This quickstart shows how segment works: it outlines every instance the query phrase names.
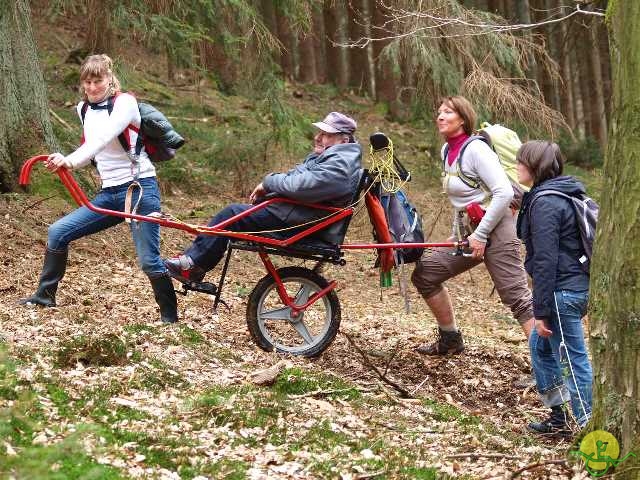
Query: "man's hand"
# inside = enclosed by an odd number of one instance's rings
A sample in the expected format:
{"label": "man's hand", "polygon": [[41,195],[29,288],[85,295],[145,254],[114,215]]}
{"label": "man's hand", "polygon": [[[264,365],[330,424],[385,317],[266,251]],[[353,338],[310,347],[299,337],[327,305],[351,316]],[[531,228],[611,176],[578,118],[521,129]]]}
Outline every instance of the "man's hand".
{"label": "man's hand", "polygon": [[470,236],[468,237],[469,247],[472,251],[472,257],[476,259],[482,259],[484,255],[486,246],[486,242],[482,242]]}
{"label": "man's hand", "polygon": [[257,203],[258,199],[265,196],[267,192],[266,191],[262,183],[259,183],[254,189],[249,198],[251,204],[253,204]]}
{"label": "man's hand", "polygon": [[53,172],[57,171],[60,167],[64,167],[68,169],[72,169],[73,165],[60,153],[56,153],[49,155],[45,163],[46,168]]}
{"label": "man's hand", "polygon": [[536,319],[535,322],[535,328],[539,336],[544,337],[550,337],[553,333],[547,326],[544,320],[540,319]]}

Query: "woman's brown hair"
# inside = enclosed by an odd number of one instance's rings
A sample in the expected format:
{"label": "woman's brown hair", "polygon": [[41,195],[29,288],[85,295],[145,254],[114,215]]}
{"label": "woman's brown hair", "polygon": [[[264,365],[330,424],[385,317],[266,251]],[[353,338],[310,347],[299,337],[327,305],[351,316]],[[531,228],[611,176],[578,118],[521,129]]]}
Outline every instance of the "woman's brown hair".
{"label": "woman's brown hair", "polygon": [[82,82],[89,78],[101,78],[109,75],[111,81],[105,98],[121,92],[121,86],[119,81],[113,72],[113,62],[111,58],[104,54],[97,54],[86,57],[80,68],[80,87],[79,87],[83,100],[87,101],[88,99],[83,87],[82,86]]}
{"label": "woman's brown hair", "polygon": [[547,180],[561,175],[563,171],[564,159],[559,146],[555,143],[538,140],[534,140],[524,143],[520,148],[516,156],[516,161],[526,166],[529,170],[533,178],[533,187]]}
{"label": "woman's brown hair", "polygon": [[471,103],[465,97],[459,96],[448,96],[441,99],[441,104],[444,104],[455,111],[462,118],[464,123],[463,126],[464,132],[468,135],[472,135],[477,121],[477,115]]}

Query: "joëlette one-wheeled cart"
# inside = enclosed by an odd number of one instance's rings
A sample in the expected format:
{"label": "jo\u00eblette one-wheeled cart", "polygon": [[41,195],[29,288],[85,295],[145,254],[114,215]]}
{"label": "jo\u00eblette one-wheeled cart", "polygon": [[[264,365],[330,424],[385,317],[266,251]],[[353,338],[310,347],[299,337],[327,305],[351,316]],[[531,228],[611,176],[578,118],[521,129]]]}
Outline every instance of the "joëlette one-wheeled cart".
{"label": "jo\u00eblette one-wheeled cart", "polygon": [[[329,281],[320,275],[320,268],[325,262],[341,266],[347,264],[343,257],[345,250],[377,249],[381,266],[388,271],[393,267],[393,249],[416,248],[451,247],[454,254],[461,254],[467,242],[417,243],[393,243],[389,241],[388,228],[378,200],[374,192],[379,186],[377,176],[364,169],[350,205],[343,208],[301,202],[281,197],[269,198],[234,217],[213,226],[192,225],[160,215],[139,215],[134,212],[103,209],[93,206],[70,172],[65,168],[58,168],[57,174],[77,204],[100,214],[115,216],[131,220],[156,223],[164,227],[180,229],[193,234],[222,235],[231,239],[218,285],[205,282],[183,284],[183,294],[190,290],[212,294],[214,298],[214,309],[218,306],[233,250],[256,251],[268,273],[255,286],[248,298],[246,316],[249,331],[259,348],[310,357],[319,355],[331,344],[338,332],[341,320],[341,308],[336,289],[336,281]],[[325,217],[285,239],[274,238],[254,233],[234,232],[225,228],[239,219],[276,202],[284,202],[313,208],[327,212]],[[373,228],[377,243],[342,243],[357,205],[364,200]],[[270,259],[271,255],[315,261],[314,268],[295,266],[276,268]],[[26,161],[21,170],[19,182],[21,186],[28,186],[33,165],[47,159],[46,155],[32,157]],[[371,135],[372,152],[390,147],[390,142],[383,133]],[[332,230],[331,242],[321,239],[324,230]]]}

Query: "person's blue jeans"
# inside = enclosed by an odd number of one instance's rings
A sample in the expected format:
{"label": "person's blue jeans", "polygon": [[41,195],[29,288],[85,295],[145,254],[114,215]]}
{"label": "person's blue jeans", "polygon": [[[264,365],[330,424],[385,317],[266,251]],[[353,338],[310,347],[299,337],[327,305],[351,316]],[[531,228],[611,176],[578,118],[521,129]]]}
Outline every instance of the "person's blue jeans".
{"label": "person's blue jeans", "polygon": [[562,290],[554,292],[557,309],[553,309],[552,318],[548,319],[548,327],[554,333],[548,338],[540,337],[534,328],[529,340],[532,363],[538,390],[545,405],[549,407],[560,405],[569,399],[573,414],[579,426],[583,426],[590,419],[592,404],[592,370],[584,338],[582,319],[586,312],[588,301],[588,291],[572,291]]}
{"label": "person's blue jeans", "polygon": [[[82,206],[52,224],[48,230],[48,249],[55,251],[66,251],[71,242],[78,239],[98,232],[124,222],[123,218],[95,213],[87,208]],[[139,264],[144,273],[151,278],[155,278],[165,275],[167,271],[161,258],[159,245],[160,239],[160,226],[154,223],[144,222],[131,222],[130,229],[136,250]],[[117,211],[124,211],[126,191],[131,183],[101,189],[91,202],[94,206]],[[137,213],[143,215],[147,215],[153,212],[160,212],[161,206],[159,188],[155,177],[149,177],[138,180],[143,189],[142,198],[138,206]],[[137,201],[140,192],[138,188],[133,193],[132,206]]]}
{"label": "person's blue jeans", "polygon": [[[229,238],[222,236],[199,234],[185,251],[185,255],[189,256],[194,264],[206,271],[213,269],[223,257],[229,242]],[[265,230],[287,228],[288,225],[265,208],[257,211],[225,227],[226,230],[241,232],[260,232]],[[254,206],[246,204],[231,204],[224,208],[211,219],[207,226],[213,226],[245,211]],[[282,238],[294,232],[288,229],[285,235],[274,233],[268,235],[272,237]]]}

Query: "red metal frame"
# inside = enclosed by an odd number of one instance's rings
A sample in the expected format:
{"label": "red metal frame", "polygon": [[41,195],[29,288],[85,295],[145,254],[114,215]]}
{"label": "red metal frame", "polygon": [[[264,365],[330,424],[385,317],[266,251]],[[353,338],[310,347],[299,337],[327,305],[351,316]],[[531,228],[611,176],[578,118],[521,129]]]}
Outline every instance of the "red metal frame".
{"label": "red metal frame", "polygon": [[338,282],[332,280],[327,287],[317,292],[303,305],[296,305],[293,298],[289,296],[283,283],[275,267],[266,252],[262,251],[258,251],[259,255],[268,272],[274,279],[276,283],[279,296],[283,303],[292,310],[292,316],[296,318],[299,314],[336,287]]}
{"label": "red metal frame", "polygon": [[[76,203],[97,213],[159,224],[166,227],[179,229],[194,234],[219,235],[258,243],[276,247],[287,247],[317,231],[337,222],[353,214],[353,207],[341,208],[311,203],[306,203],[282,197],[269,199],[233,217],[212,226],[200,226],[196,227],[167,219],[128,213],[95,207],[89,200],[68,169],[61,167],[56,172]],[[280,240],[253,234],[224,230],[224,228],[242,218],[277,202],[285,202],[326,211],[332,213],[329,217],[286,239]],[[312,296],[304,305],[295,305],[293,298],[289,297],[282,281],[266,252],[260,250],[259,255],[266,269],[276,282],[279,295],[284,304],[292,310],[292,316],[296,317],[307,308],[336,287],[337,283],[333,281],[326,287]],[[344,250],[367,249],[424,248],[444,247],[459,248],[466,245],[466,242],[452,242],[426,243],[365,243],[343,244],[339,247]],[[24,163],[20,173],[19,182],[22,187],[29,184],[32,168],[38,162],[47,161],[48,155],[39,155],[31,158]]]}

